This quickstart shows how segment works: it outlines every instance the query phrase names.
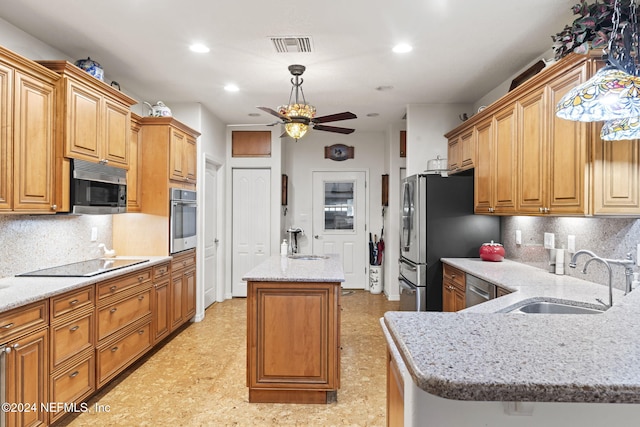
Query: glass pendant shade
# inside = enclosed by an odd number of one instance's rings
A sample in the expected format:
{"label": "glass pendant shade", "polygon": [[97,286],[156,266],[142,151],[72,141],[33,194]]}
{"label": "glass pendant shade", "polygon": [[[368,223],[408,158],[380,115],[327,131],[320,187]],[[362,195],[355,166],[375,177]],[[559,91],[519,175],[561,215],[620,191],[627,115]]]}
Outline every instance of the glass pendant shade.
{"label": "glass pendant shade", "polygon": [[285,124],[285,130],[288,135],[296,140],[302,138],[306,133],[308,129],[308,125],[301,123],[291,122]]}
{"label": "glass pendant shade", "polygon": [[556,115],[561,118],[576,121],[590,122],[619,119],[640,116],[640,78],[633,76],[610,65],[601,69],[590,79],[584,83],[573,88],[561,99],[556,108]]}
{"label": "glass pendant shade", "polygon": [[640,139],[640,116],[612,120],[605,122],[601,131],[601,138],[608,141],[619,140],[629,140]]}

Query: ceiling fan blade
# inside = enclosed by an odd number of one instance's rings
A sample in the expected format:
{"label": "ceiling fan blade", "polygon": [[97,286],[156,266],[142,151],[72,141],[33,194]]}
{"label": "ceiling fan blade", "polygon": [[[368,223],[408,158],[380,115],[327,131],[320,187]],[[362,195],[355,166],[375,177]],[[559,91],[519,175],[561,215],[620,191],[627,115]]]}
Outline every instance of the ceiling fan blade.
{"label": "ceiling fan blade", "polygon": [[315,130],[319,130],[338,133],[346,134],[350,134],[354,132],[356,130],[355,129],[339,127],[322,125],[316,125],[312,127]]}
{"label": "ceiling fan blade", "polygon": [[312,121],[315,123],[323,123],[337,121],[353,119],[357,118],[356,114],[349,112],[341,112],[343,113],[338,113],[330,115],[322,116],[313,118]]}
{"label": "ceiling fan blade", "polygon": [[289,122],[290,121],[289,117],[286,116],[268,107],[262,107],[258,106],[257,108],[268,113],[281,119],[285,121],[285,122]]}

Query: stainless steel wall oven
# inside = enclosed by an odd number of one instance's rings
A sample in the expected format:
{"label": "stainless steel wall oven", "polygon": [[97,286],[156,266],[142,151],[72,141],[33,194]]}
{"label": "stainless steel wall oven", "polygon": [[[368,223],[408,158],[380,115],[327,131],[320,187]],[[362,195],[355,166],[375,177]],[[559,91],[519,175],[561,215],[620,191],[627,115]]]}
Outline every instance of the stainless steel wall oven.
{"label": "stainless steel wall oven", "polygon": [[197,239],[197,192],[178,188],[170,188],[170,253],[172,254],[196,247]]}

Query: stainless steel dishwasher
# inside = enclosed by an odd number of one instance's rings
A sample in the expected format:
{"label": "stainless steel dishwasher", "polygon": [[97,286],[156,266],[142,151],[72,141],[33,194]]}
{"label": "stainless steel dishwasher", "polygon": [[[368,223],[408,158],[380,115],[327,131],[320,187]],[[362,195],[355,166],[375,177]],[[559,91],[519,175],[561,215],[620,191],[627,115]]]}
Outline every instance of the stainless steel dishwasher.
{"label": "stainless steel dishwasher", "polygon": [[470,307],[487,301],[496,297],[496,285],[466,273],[466,307]]}

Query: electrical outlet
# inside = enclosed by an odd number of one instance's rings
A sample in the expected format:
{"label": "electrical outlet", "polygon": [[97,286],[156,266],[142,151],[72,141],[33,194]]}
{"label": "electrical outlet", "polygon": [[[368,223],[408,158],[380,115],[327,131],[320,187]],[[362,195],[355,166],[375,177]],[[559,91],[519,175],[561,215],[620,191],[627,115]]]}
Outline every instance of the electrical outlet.
{"label": "electrical outlet", "polygon": [[575,235],[568,235],[568,240],[567,251],[570,253],[575,253],[576,251]]}
{"label": "electrical outlet", "polygon": [[98,235],[98,231],[97,227],[92,227],[91,230],[91,241],[93,242],[97,241]]}
{"label": "electrical outlet", "polygon": [[547,249],[554,249],[555,247],[555,237],[554,233],[544,233],[544,248]]}
{"label": "electrical outlet", "polygon": [[522,235],[521,230],[516,230],[515,233],[515,241],[516,245],[521,245],[522,243]]}

